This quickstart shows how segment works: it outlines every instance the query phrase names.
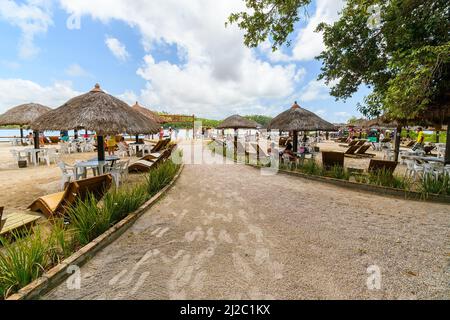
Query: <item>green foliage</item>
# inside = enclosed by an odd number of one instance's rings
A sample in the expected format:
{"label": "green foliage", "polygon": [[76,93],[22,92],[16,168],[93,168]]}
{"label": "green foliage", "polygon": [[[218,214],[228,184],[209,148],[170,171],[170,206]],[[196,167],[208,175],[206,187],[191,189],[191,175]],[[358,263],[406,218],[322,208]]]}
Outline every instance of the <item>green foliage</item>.
{"label": "green foliage", "polygon": [[341,166],[336,165],[328,172],[326,173],[332,177],[332,178],[344,180],[349,180],[350,176],[349,172],[345,168]]}
{"label": "green foliage", "polygon": [[314,160],[305,160],[302,165],[300,165],[297,169],[302,172],[308,174],[312,175],[323,176],[325,172],[325,171],[321,165],[319,164]]}
{"label": "green foliage", "polygon": [[431,174],[426,174],[424,178],[420,181],[419,189],[425,199],[431,194],[444,195],[450,195],[450,175],[441,175],[437,178]]}
{"label": "green foliage", "polygon": [[110,220],[110,213],[108,210],[104,210],[98,206],[98,202],[93,195],[89,195],[84,201],[79,200],[74,206],[68,209],[68,215],[71,227],[74,229],[76,242],[81,246],[85,245],[107,230],[111,227]]}
{"label": "green foliage", "polygon": [[150,197],[154,196],[157,192],[163,188],[168,185],[175,175],[178,170],[180,165],[175,163],[172,161],[167,161],[159,165],[155,170],[151,170],[146,177],[146,183],[145,185],[146,191]]}
{"label": "green foliage", "polygon": [[388,170],[381,169],[383,170],[377,170],[369,173],[367,179],[367,183],[376,185],[381,186],[394,188],[399,189],[407,190],[407,191],[411,189],[412,184],[411,180],[407,178],[394,175]]}
{"label": "green foliage", "polygon": [[102,209],[108,217],[109,224],[112,225],[126,217],[130,213],[136,210],[149,199],[149,196],[146,189],[146,185],[141,184],[134,187],[122,186],[121,188],[110,191],[103,199]]}
{"label": "green foliage", "polygon": [[[331,25],[321,24],[317,30],[324,32],[324,42],[327,48],[319,57],[324,63],[319,79],[325,79],[327,83],[338,81],[330,92],[335,97],[345,99],[357,91],[360,85],[366,85],[373,88],[373,92],[365,98],[365,105],[359,105],[360,111],[368,116],[377,116],[382,113],[387,113],[395,118],[413,118],[427,107],[434,104],[440,104],[449,86],[449,25],[448,14],[450,7],[448,0],[393,0],[389,1],[373,0],[369,1],[357,0],[349,0],[338,21]],[[370,17],[369,8],[372,4],[380,7],[381,19],[378,28],[369,28],[368,21]]]}
{"label": "green foliage", "polygon": [[268,116],[260,115],[248,115],[243,117],[246,118],[250,120],[252,120],[263,126],[265,126],[269,124],[269,123],[273,118]]}
{"label": "green foliage", "polygon": [[245,4],[249,10],[231,14],[226,25],[236,23],[238,27],[245,30],[244,39],[244,44],[249,47],[256,47],[265,41],[269,38],[273,41],[273,51],[285,43],[290,44],[288,37],[294,30],[294,24],[300,20],[299,12],[299,8],[309,4],[312,0],[245,0]]}
{"label": "green foliage", "polygon": [[28,233],[26,237],[17,234],[13,234],[13,240],[9,241],[5,239],[1,239],[1,243],[4,247],[0,252],[0,295],[4,297],[13,292],[25,286],[37,278],[42,274],[44,269],[49,263],[49,258],[48,253],[50,244],[42,239],[40,229],[36,227],[34,234]]}

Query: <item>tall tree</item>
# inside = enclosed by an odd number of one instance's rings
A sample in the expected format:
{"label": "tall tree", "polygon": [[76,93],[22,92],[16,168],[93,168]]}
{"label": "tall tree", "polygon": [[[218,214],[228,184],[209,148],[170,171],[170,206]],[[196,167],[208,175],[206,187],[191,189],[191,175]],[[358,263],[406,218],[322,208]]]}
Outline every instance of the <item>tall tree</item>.
{"label": "tall tree", "polygon": [[[372,91],[357,108],[364,114],[371,117],[386,113],[396,118],[413,118],[431,105],[439,105],[448,102],[450,83],[450,45],[449,41],[450,19],[450,2],[446,0],[347,0],[346,5],[338,21],[330,25],[324,23],[320,24],[317,30],[323,32],[326,49],[317,57],[323,61],[322,71],[319,78],[334,84],[330,93],[338,99],[348,99],[363,85],[370,87]],[[274,50],[286,42],[295,24],[299,19],[299,12],[311,1],[253,0],[246,0],[246,4],[252,13],[241,12],[230,15],[229,22],[237,22],[239,26],[246,31],[244,41],[246,45],[253,47],[270,37]]]}

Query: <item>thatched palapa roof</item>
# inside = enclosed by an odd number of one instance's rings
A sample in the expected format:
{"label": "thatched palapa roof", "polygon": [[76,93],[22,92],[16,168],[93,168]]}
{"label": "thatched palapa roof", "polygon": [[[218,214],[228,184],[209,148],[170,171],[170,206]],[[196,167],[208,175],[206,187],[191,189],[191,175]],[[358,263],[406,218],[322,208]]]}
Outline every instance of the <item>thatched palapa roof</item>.
{"label": "thatched palapa roof", "polygon": [[46,106],[40,104],[34,103],[29,103],[27,104],[19,105],[9,110],[0,116],[0,126],[12,125],[29,126],[32,122],[52,109]]}
{"label": "thatched palapa roof", "polygon": [[376,127],[393,128],[397,128],[397,127],[402,125],[399,121],[395,120],[392,120],[387,116],[384,115],[377,118],[370,120],[367,121],[366,124],[367,127]]}
{"label": "thatched palapa roof", "polygon": [[229,117],[228,117],[217,126],[217,129],[255,129],[259,127],[261,127],[258,123],[252,120],[247,119],[239,115],[233,115]]}
{"label": "thatched palapa roof", "polygon": [[126,103],[106,93],[96,84],[95,88],[85,94],[73,98],[60,107],[45,114],[32,123],[31,126],[34,130],[61,130],[84,129],[97,132],[98,135],[123,133],[136,134],[151,134],[159,132],[159,125],[140,113],[135,111]]}
{"label": "thatched palapa roof", "polygon": [[165,123],[165,120],[161,117],[155,112],[152,111],[147,108],[142,106],[137,102],[132,106],[133,110],[134,110],[139,112],[148,118],[159,124]]}
{"label": "thatched palapa roof", "polygon": [[332,124],[321,118],[312,112],[302,108],[295,102],[293,106],[288,110],[280,114],[276,117],[268,124],[267,129],[271,130],[294,131],[314,131],[318,130],[323,131],[335,131],[336,127]]}

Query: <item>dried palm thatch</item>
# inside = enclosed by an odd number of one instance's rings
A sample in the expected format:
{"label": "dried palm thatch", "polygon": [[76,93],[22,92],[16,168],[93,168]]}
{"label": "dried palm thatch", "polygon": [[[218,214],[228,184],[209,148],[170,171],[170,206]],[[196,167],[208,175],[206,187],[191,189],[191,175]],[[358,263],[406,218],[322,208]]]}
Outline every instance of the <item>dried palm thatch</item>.
{"label": "dried palm thatch", "polygon": [[268,124],[267,129],[273,130],[292,131],[314,131],[318,130],[323,131],[335,131],[336,127],[332,124],[326,121],[315,114],[307,110],[302,108],[295,102],[293,106],[288,110],[280,114],[276,117]]}
{"label": "dried palm thatch", "polygon": [[46,130],[61,130],[84,129],[97,132],[98,135],[127,133],[130,134],[153,134],[159,132],[159,125],[138,112],[134,111],[128,104],[106,93],[96,84],[95,88],[87,93],[73,98],[60,107],[40,117],[31,124],[32,129],[41,131]]}
{"label": "dried palm thatch", "polygon": [[366,127],[374,127],[393,128],[397,128],[397,127],[402,125],[399,121],[395,120],[392,120],[388,117],[384,115],[377,118],[370,120],[369,119],[366,123]]}
{"label": "dried palm thatch", "polygon": [[17,125],[27,127],[35,120],[48,112],[53,109],[46,106],[34,103],[29,103],[27,104],[19,105],[7,111],[7,112],[0,116],[0,126],[13,125]]}
{"label": "dried palm thatch", "polygon": [[157,123],[162,124],[166,121],[155,112],[152,111],[147,108],[142,106],[137,102],[132,106],[133,110],[140,112],[142,114],[148,118],[152,120]]}
{"label": "dried palm thatch", "polygon": [[233,115],[229,117],[228,117],[217,126],[217,129],[255,129],[261,127],[258,123],[252,120],[247,119],[239,115]]}

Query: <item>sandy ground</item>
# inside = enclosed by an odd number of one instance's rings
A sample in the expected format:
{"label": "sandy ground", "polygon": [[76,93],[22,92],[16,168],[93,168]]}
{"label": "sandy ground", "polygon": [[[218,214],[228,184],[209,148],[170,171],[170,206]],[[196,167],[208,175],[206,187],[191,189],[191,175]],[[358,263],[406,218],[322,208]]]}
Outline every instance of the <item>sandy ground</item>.
{"label": "sandy ground", "polygon": [[[264,176],[259,170],[241,165],[200,164],[187,165],[178,181],[162,200],[142,216],[130,229],[81,268],[81,289],[69,289],[65,282],[47,295],[46,299],[318,299],[450,299],[450,222],[448,205],[409,201],[352,191],[321,183],[284,175]],[[368,290],[368,269],[379,268],[381,290]],[[210,157],[208,150],[204,155],[205,160]]]}
{"label": "sandy ground", "polygon": [[[5,206],[5,212],[13,212],[17,210],[25,210],[36,198],[61,191],[59,189],[61,174],[61,170],[57,165],[53,164],[49,166],[42,164],[38,166],[32,165],[26,168],[18,168],[17,164],[9,151],[12,149],[24,149],[24,147],[13,147],[8,143],[0,143],[0,206]],[[73,153],[69,155],[61,155],[60,159],[70,165],[73,165],[76,160],[86,160],[97,157],[97,153],[92,152],[90,153]],[[57,146],[48,146],[51,148],[57,148]],[[132,158],[133,161],[138,158]]]}

